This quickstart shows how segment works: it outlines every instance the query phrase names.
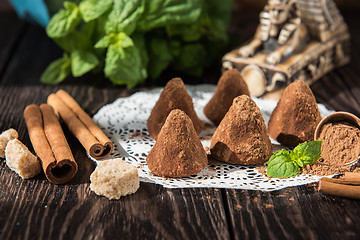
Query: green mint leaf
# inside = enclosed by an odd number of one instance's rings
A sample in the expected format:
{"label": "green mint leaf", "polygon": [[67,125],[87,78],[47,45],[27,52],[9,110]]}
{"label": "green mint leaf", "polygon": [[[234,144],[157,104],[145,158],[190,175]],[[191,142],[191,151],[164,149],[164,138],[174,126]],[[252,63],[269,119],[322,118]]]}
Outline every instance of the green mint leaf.
{"label": "green mint leaf", "polygon": [[282,150],[275,152],[272,156],[267,163],[267,176],[272,177],[278,177],[276,178],[282,177],[286,178],[291,177],[296,175],[301,171],[298,165],[291,159],[290,154],[287,150],[283,149]]}
{"label": "green mint leaf", "polygon": [[54,40],[57,44],[67,52],[72,52],[78,50],[87,50],[92,49],[92,44],[90,36],[87,35],[82,32],[75,30],[64,37],[56,38]]}
{"label": "green mint leaf", "polygon": [[52,17],[47,27],[46,28],[47,35],[52,38],[56,38],[63,37],[67,35],[74,30],[81,20],[81,16],[78,8],[76,4],[71,2],[64,2],[64,7],[66,8],[60,11]]}
{"label": "green mint leaf", "polygon": [[103,37],[96,43],[94,47],[97,48],[107,48],[111,44],[117,45],[122,48],[125,48],[133,46],[134,44],[132,40],[129,36],[122,32],[121,32],[117,34],[112,33]]}
{"label": "green mint leaf", "polygon": [[167,68],[173,59],[173,56],[168,45],[168,41],[165,39],[158,37],[154,37],[148,42],[150,42],[149,47],[149,57],[152,59],[156,59],[156,61],[150,61],[148,67],[149,71],[149,75],[154,79],[158,78],[163,70]]}
{"label": "green mint leaf", "polygon": [[111,44],[107,51],[104,70],[105,74],[113,83],[118,84],[126,84],[128,88],[132,88],[139,83],[143,82],[147,76],[146,70],[141,59],[139,50],[134,46],[123,48],[118,44]]}
{"label": "green mint leaf", "polygon": [[76,30],[78,30],[90,39],[92,39],[93,36],[95,32],[96,28],[96,21],[91,21],[89,22],[81,22],[77,28]]}
{"label": "green mint leaf", "polygon": [[305,142],[300,144],[296,147],[294,149],[292,153],[291,152],[291,157],[292,159],[296,159],[297,162],[301,161],[303,164],[303,166],[299,165],[302,167],[306,165],[310,165],[314,163],[320,158],[321,154],[321,145],[322,141],[312,141],[310,142]]}
{"label": "green mint leaf", "polygon": [[137,25],[138,20],[144,11],[144,0],[131,0],[133,1],[125,0],[114,0],[114,2],[112,10],[109,14],[108,18],[105,25],[106,34],[123,32],[130,36],[135,30]]}
{"label": "green mint leaf", "polygon": [[133,33],[131,37],[132,40],[134,45],[138,49],[140,56],[141,62],[141,66],[144,68],[148,68],[149,58],[148,52],[146,46],[145,37],[143,33]]}
{"label": "green mint leaf", "polygon": [[88,22],[98,18],[103,14],[112,6],[113,2],[113,0],[82,0],[79,5],[79,9],[83,18],[85,22]]}
{"label": "green mint leaf", "polygon": [[93,21],[95,24],[95,28],[93,36],[94,42],[96,42],[100,40],[102,38],[107,35],[105,29],[106,22],[108,21],[108,17],[110,13],[112,8],[109,9],[109,10],[105,12],[105,13],[95,20]]}
{"label": "green mint leaf", "polygon": [[296,159],[292,159],[298,166],[302,168],[303,167],[305,166],[303,161],[297,158]]}
{"label": "green mint leaf", "polygon": [[57,84],[61,82],[70,74],[70,70],[71,62],[70,58],[65,54],[61,59],[56,60],[49,65],[44,72],[41,77],[41,82],[45,84]]}
{"label": "green mint leaf", "polygon": [[139,21],[138,26],[142,31],[147,31],[156,28],[164,27],[172,25],[184,24],[189,25],[195,23],[199,17],[201,13],[205,8],[206,3],[201,0],[189,0],[185,1],[173,0],[153,0],[151,1],[145,1],[145,10]]}
{"label": "green mint leaf", "polygon": [[105,48],[109,47],[109,46],[111,43],[111,36],[107,35],[105,36],[98,41],[94,46],[96,48]]}
{"label": "green mint leaf", "polygon": [[90,52],[84,51],[75,51],[71,53],[71,67],[72,73],[74,77],[79,77],[95,68],[99,63],[99,61],[95,55]]}
{"label": "green mint leaf", "polygon": [[210,50],[208,51],[205,47],[205,46],[199,43],[188,43],[190,44],[186,44],[182,45],[179,54],[175,57],[172,65],[173,69],[184,72],[191,75],[195,76],[200,77],[203,72],[203,68],[200,66],[204,66],[204,64],[206,60],[209,56],[208,54]]}
{"label": "green mint leaf", "polygon": [[115,36],[115,40],[117,44],[123,48],[125,48],[133,46],[134,44],[132,40],[129,36],[124,33],[120,32],[122,33],[120,33],[116,35]]}
{"label": "green mint leaf", "polygon": [[218,40],[226,41],[227,39],[227,29],[229,24],[231,20],[231,14],[228,14],[229,9],[232,9],[233,1],[231,0],[225,0],[220,2],[216,1],[207,1],[208,17],[210,21],[210,25],[205,25],[209,27],[208,34],[212,37],[210,38],[214,38]]}

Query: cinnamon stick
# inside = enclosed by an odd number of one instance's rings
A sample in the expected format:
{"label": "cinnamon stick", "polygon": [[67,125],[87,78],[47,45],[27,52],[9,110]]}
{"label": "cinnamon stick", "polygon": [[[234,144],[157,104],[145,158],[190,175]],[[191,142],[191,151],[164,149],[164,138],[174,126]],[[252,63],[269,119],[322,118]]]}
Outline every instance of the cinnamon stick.
{"label": "cinnamon stick", "polygon": [[353,181],[356,182],[354,181],[360,182],[360,173],[350,172],[345,172],[344,176],[344,180],[345,179],[349,181]]}
{"label": "cinnamon stick", "polygon": [[336,196],[345,197],[349,198],[360,199],[360,186],[349,185],[345,184],[340,184],[324,180],[323,181],[323,177],[319,182],[319,191],[323,193],[332,195]]}
{"label": "cinnamon stick", "polygon": [[86,149],[90,156],[96,159],[101,159],[106,157],[112,152],[113,148],[113,144],[105,134],[101,130],[96,124],[82,109],[71,96],[64,91],[60,90],[55,94],[49,95],[47,100],[48,104],[52,106],[54,110],[63,120],[69,129],[84,147]]}
{"label": "cinnamon stick", "polygon": [[49,181],[56,184],[61,184],[70,181],[75,175],[78,169],[78,168],[57,118],[52,108],[48,104],[43,104],[39,107],[33,104],[26,107],[24,111],[24,115],[32,145],[37,155],[41,160],[43,169],[46,176]]}
{"label": "cinnamon stick", "polygon": [[101,144],[106,146],[111,144],[112,146],[112,142],[109,139],[98,126],[92,119],[68,93],[63,90],[59,89],[56,93],[57,96],[72,110],[79,119],[79,120],[83,122],[89,130],[94,136]]}
{"label": "cinnamon stick", "polygon": [[[323,181],[330,182],[334,183],[341,184],[351,185],[360,186],[360,179],[356,179],[352,180],[345,177],[346,178],[333,179],[335,178],[333,178],[324,177],[320,179]],[[346,174],[345,175],[346,177]]]}

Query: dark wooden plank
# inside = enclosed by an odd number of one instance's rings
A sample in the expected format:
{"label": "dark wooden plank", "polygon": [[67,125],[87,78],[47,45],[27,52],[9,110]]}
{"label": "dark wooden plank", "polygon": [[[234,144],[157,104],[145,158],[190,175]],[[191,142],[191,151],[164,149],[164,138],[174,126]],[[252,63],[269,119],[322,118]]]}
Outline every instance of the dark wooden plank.
{"label": "dark wooden plank", "polygon": [[226,190],[226,196],[229,207],[231,219],[231,226],[233,227],[235,239],[342,239],[355,239],[360,233],[358,225],[360,210],[360,202],[356,200],[352,200],[327,196],[317,192],[315,183],[311,185],[290,188],[272,192],[249,191],[243,190]]}
{"label": "dark wooden plank", "polygon": [[[142,183],[139,192],[116,201],[110,201],[103,197],[96,196],[89,188],[89,176],[95,167],[93,162],[89,159],[77,140],[65,129],[69,144],[79,165],[79,172],[70,184],[58,185],[51,184],[41,175],[33,179],[24,181],[8,168],[2,159],[0,166],[0,239],[107,239],[111,238],[142,239],[229,239],[228,227],[222,200],[221,190],[213,189],[166,189],[154,184]],[[45,86],[39,83],[39,78],[48,63],[61,55],[61,51],[46,37],[43,30],[37,27],[30,26],[24,34],[24,38],[19,45],[0,82],[0,132],[12,126],[19,131],[20,139],[29,147],[30,143],[22,113],[26,105],[33,103],[39,104],[46,101],[47,96],[61,87],[69,92],[84,108],[88,113],[93,114],[102,106],[113,101],[117,98],[132,93],[123,88],[110,86],[100,87],[95,84],[93,80],[100,76],[87,76],[79,80],[70,79],[59,86]]]}
{"label": "dark wooden plank", "polygon": [[228,239],[226,219],[221,207],[221,198],[217,197],[219,194],[217,189],[186,189],[166,190],[154,184],[142,183],[137,193],[115,201],[110,201],[106,198],[97,196],[89,190],[88,184],[52,185],[43,179],[36,179],[24,181],[5,170],[1,169],[0,179],[1,183],[1,214],[0,218],[1,224],[0,239],[105,239],[121,237],[123,239]]}

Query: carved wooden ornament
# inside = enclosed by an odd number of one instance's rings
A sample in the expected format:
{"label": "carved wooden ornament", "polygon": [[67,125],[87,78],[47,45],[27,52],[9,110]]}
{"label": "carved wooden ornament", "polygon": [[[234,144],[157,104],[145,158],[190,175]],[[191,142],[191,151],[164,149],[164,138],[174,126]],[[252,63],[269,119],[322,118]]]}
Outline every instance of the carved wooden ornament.
{"label": "carved wooden ornament", "polygon": [[251,95],[259,97],[279,99],[283,90],[287,85],[296,80],[304,80],[309,85],[328,72],[350,62],[350,35],[347,26],[333,0],[269,0],[260,14],[260,21],[253,39],[246,44],[226,54],[223,58],[223,70],[235,68],[240,71],[248,85]]}

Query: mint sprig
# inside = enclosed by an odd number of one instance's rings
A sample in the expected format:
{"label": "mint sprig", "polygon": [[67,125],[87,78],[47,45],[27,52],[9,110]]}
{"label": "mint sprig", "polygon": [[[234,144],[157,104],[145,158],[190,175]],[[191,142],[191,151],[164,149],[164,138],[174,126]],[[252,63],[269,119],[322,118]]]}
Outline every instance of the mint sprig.
{"label": "mint sprig", "polygon": [[272,177],[277,177],[277,178],[281,177],[288,178],[296,175],[300,173],[302,168],[307,165],[310,165],[314,163],[320,158],[321,152],[321,145],[322,141],[314,141],[310,142],[305,142],[298,145],[292,152],[288,152],[287,150],[283,149],[278,151],[273,154],[267,163],[267,176]]}

